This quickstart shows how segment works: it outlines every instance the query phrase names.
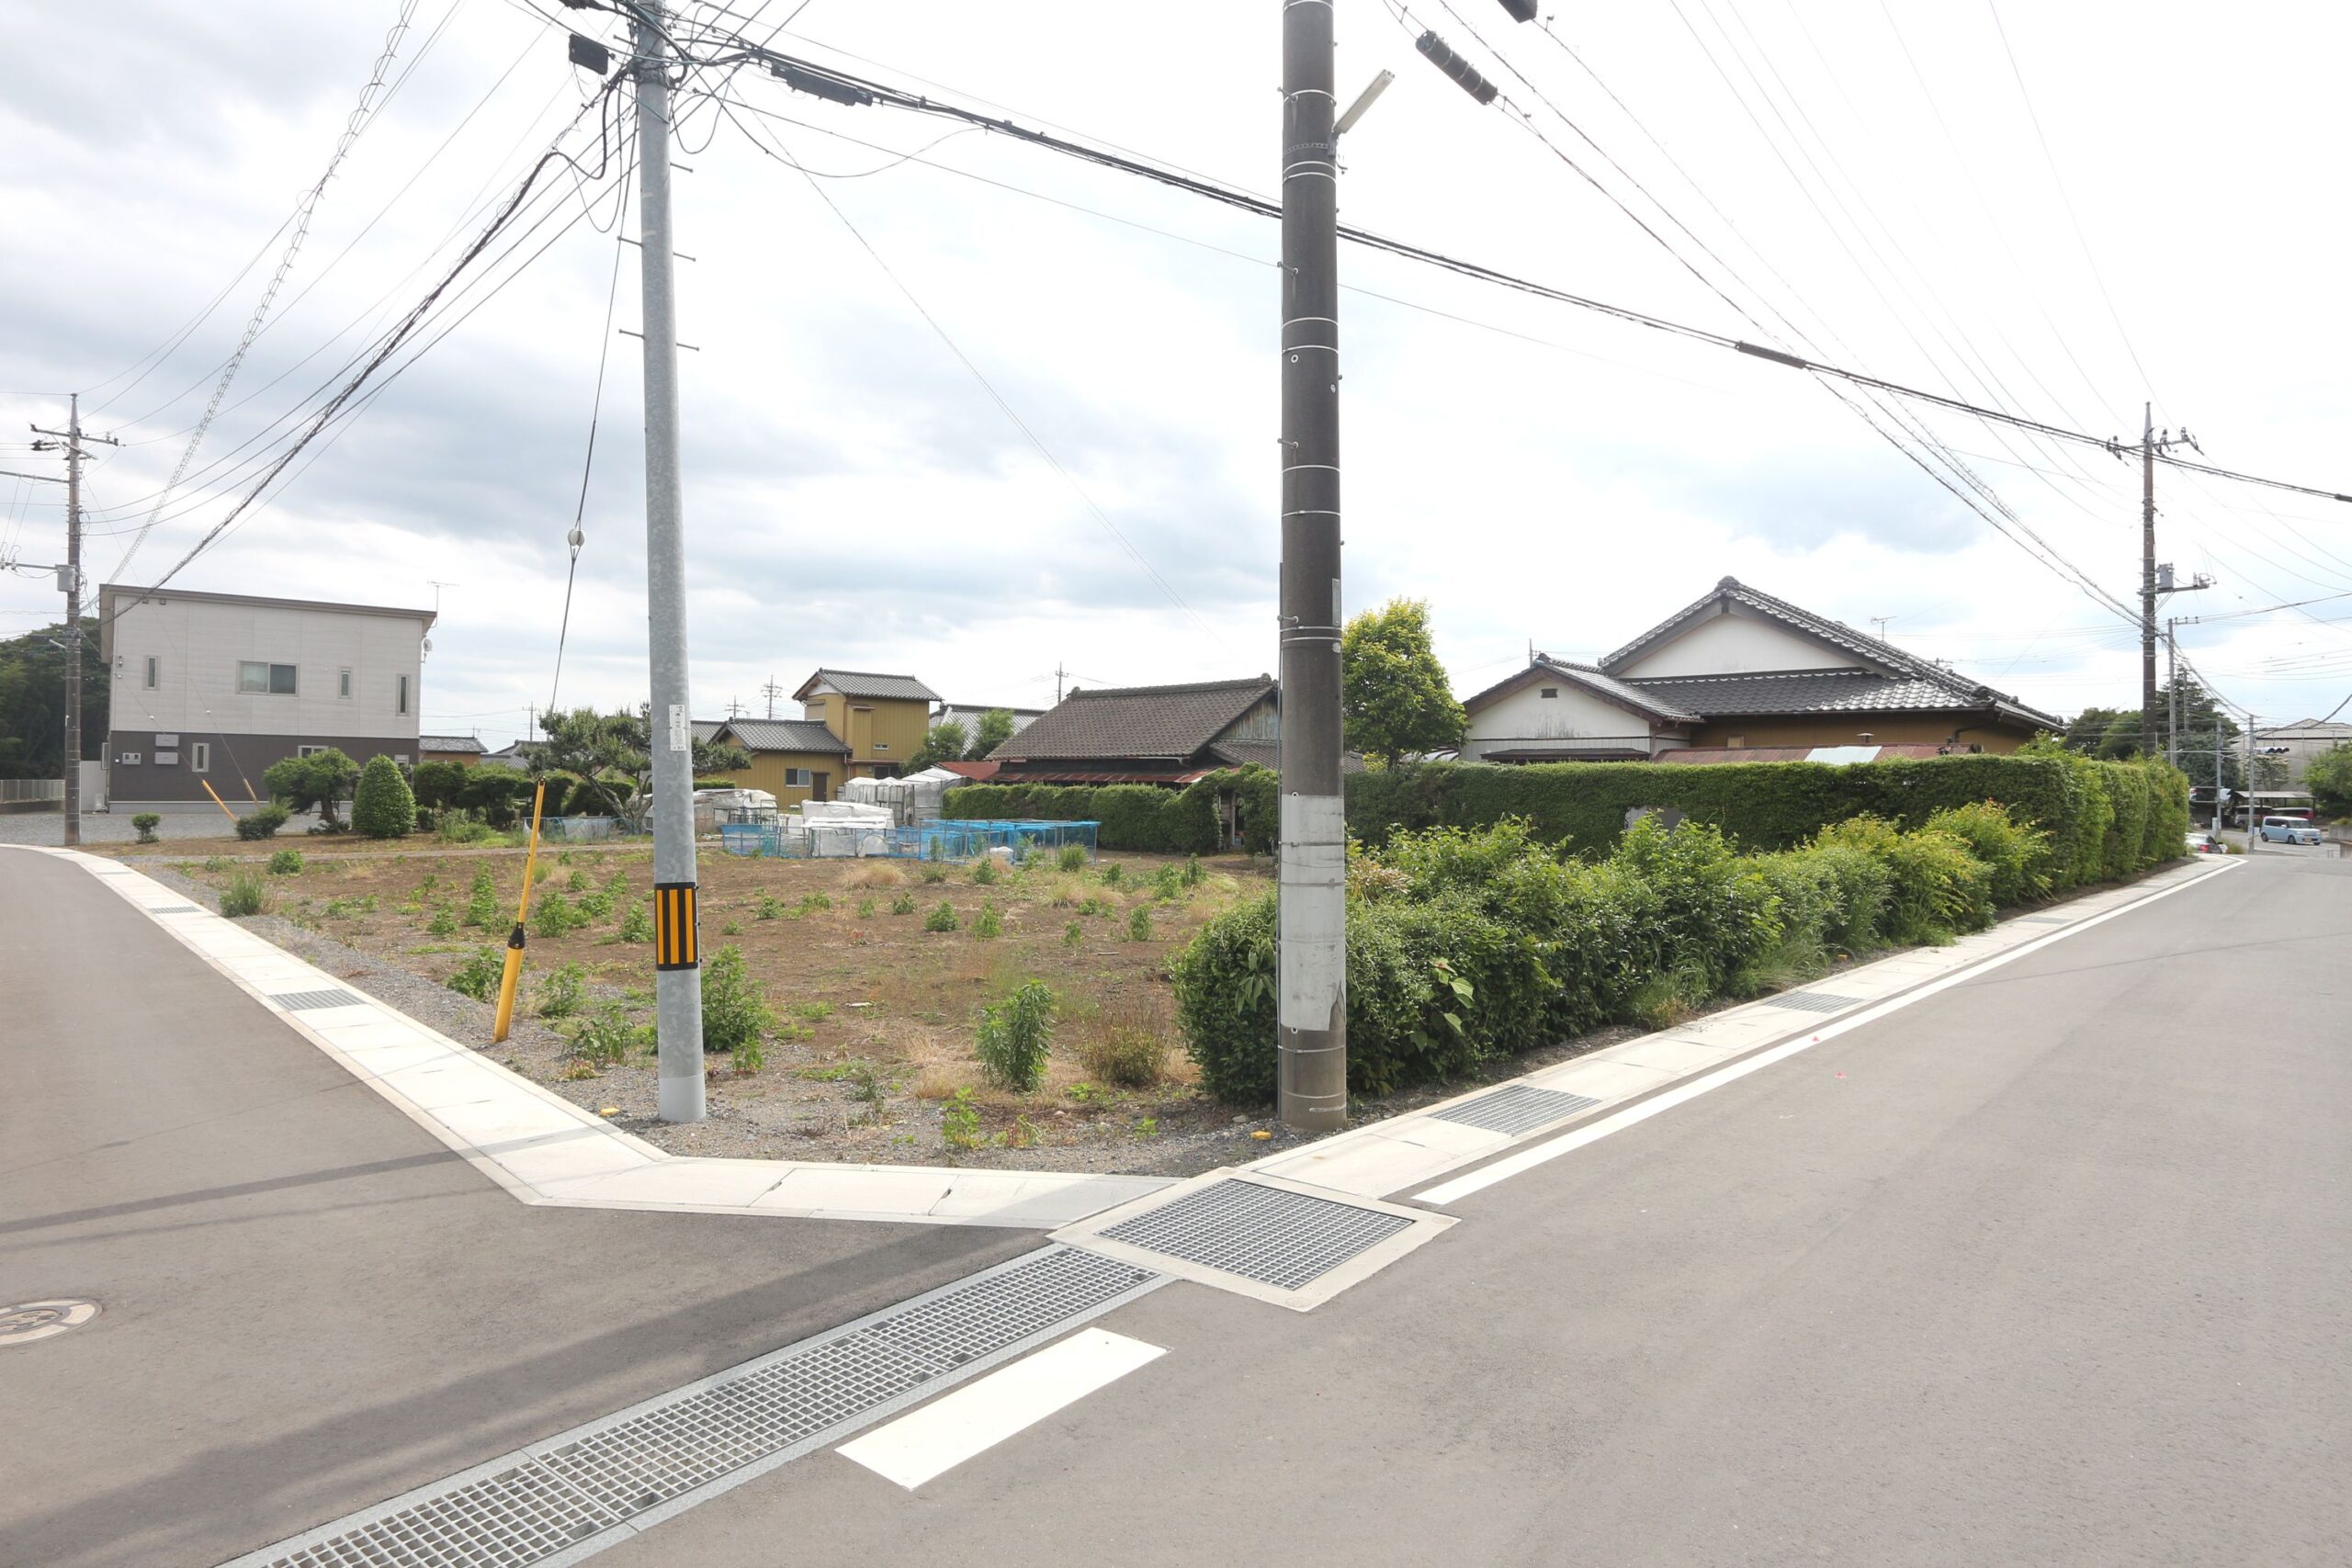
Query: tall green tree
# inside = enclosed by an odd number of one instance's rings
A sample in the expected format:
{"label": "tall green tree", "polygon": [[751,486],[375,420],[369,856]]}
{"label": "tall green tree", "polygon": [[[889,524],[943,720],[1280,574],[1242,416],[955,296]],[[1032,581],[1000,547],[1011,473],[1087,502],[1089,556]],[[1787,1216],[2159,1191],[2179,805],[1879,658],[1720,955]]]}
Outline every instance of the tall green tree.
{"label": "tall green tree", "polygon": [[2316,810],[2330,817],[2352,816],[2352,741],[2338,744],[2311,758],[2304,774],[2304,787],[2312,794]]}
{"label": "tall green tree", "polygon": [[328,748],[307,754],[280,759],[265,770],[264,785],[276,801],[296,814],[316,809],[322,828],[340,830],[339,804],[349,797],[361,771],[357,762],[337,749]]}
{"label": "tall green tree", "polygon": [[[526,768],[534,777],[558,772],[575,773],[582,780],[567,807],[577,811],[594,811],[601,806],[608,815],[641,816],[650,796],[651,766],[650,710],[642,705],[636,713],[602,714],[590,707],[549,714],[542,721],[548,739],[523,747]],[[751,755],[739,746],[714,744],[696,737],[690,741],[693,775],[699,779],[748,768]]]}
{"label": "tall green tree", "polygon": [[1466,730],[1466,717],[1432,649],[1427,602],[1399,598],[1351,619],[1343,632],[1341,647],[1341,696],[1347,745],[1391,765],[1403,758],[1457,746]]}
{"label": "tall green tree", "polygon": [[403,836],[414,828],[414,800],[411,785],[389,755],[378,754],[362,770],[355,791],[352,813],[353,829],[370,838],[387,839]]}
{"label": "tall green tree", "polygon": [[966,729],[960,722],[950,720],[933,725],[927,730],[922,742],[907,764],[910,773],[922,772],[944,761],[958,761],[964,757],[967,744]]}
{"label": "tall green tree", "polygon": [[[0,777],[61,777],[66,682],[65,626],[63,621],[0,641]],[[98,622],[93,617],[83,618],[83,759],[102,758],[108,728],[109,681],[99,653]]]}
{"label": "tall green tree", "polygon": [[1010,709],[996,708],[984,711],[977,723],[967,758],[973,761],[984,760],[1015,733],[1013,716]]}

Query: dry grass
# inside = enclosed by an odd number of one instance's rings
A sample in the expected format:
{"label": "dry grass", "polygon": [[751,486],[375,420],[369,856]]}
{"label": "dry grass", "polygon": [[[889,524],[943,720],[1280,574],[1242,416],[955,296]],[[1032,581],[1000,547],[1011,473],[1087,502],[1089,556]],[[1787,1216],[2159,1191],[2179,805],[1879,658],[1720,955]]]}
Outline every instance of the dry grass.
{"label": "dry grass", "polygon": [[899,886],[910,881],[906,872],[899,866],[888,863],[865,862],[857,864],[843,875],[842,882],[848,887],[865,889]]}

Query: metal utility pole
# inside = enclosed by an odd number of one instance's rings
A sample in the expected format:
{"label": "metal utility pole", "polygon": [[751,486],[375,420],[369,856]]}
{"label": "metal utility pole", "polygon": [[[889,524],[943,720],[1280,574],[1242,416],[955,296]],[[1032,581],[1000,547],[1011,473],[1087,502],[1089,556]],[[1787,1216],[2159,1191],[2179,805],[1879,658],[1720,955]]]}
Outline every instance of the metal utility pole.
{"label": "metal utility pole", "polygon": [[1340,645],[1341,617],[1334,46],[1331,0],[1283,0],[1283,96],[1282,220],[1280,682],[1281,705],[1277,983],[1278,1113],[1287,1126],[1317,1133],[1344,1126],[1347,1111],[1345,924]]}
{"label": "metal utility pole", "polygon": [[[69,423],[64,432],[33,426],[36,434],[54,437],[61,444],[67,461],[67,559],[59,575],[66,601],[66,697],[62,774],[64,786],[62,843],[70,848],[80,844],[83,657],[81,552],[81,479],[85,435],[78,422],[78,393],[69,398]],[[119,446],[115,438],[92,436],[85,439]],[[49,450],[50,443],[35,443],[35,450]]]}
{"label": "metal utility pole", "polygon": [[661,5],[649,0],[634,8],[636,98],[639,117],[650,699],[648,730],[652,778],[659,1115],[667,1122],[697,1122],[706,1117],[689,697],[671,185],[671,102]]}

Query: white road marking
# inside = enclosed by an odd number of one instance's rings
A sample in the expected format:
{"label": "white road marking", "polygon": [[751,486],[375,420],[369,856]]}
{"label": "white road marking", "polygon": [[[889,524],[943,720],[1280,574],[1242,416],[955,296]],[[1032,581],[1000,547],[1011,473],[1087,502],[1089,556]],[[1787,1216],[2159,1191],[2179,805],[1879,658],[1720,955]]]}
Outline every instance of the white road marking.
{"label": "white road marking", "polygon": [[2190,878],[2061,929],[1801,1036],[1674,1088],[1620,1111],[1413,1195],[1416,1201],[1443,1206],[1635,1124],[1841,1034],[2101,923],[2194,886],[2229,866],[2226,863],[2211,873]]}
{"label": "white road marking", "polygon": [[844,1444],[837,1452],[910,1491],[1166,1353],[1163,1348],[1091,1327],[961,1387],[938,1400]]}

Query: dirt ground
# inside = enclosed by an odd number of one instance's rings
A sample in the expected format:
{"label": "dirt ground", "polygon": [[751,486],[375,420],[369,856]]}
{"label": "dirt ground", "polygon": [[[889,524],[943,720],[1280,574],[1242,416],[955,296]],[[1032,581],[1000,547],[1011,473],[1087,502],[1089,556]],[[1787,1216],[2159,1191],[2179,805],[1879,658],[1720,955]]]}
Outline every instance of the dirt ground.
{"label": "dirt ground", "polygon": [[[1271,884],[1267,862],[1110,853],[1074,871],[1042,863],[1020,870],[887,862],[745,860],[703,846],[700,927],[706,964],[735,947],[775,1016],[759,1067],[711,1055],[708,1122],[683,1129],[658,1121],[651,1043],[650,852],[641,844],[542,851],[520,1014],[529,1019],[504,1045],[489,1045],[488,1010],[451,994],[428,1022],[674,1152],[889,1163],[960,1163],[1094,1170],[1194,1170],[1253,1156],[1293,1141],[1274,1124],[1202,1095],[1176,1030],[1167,964],[1207,919]],[[524,856],[512,851],[416,848],[394,854],[341,836],[245,844],[172,843],[163,862],[215,896],[235,878],[258,876],[269,900],[262,926],[288,922],[325,950],[308,954],[368,987],[368,968],[337,956],[354,954],[440,986],[471,964],[495,964],[522,886]],[[974,1052],[979,1010],[1034,977],[1057,998],[1050,1061],[1043,1086],[1024,1094],[986,1084]],[[266,851],[300,850],[301,871],[266,875]],[[555,933],[550,908],[580,917],[579,929]],[[1119,1076],[1106,1051],[1143,1060]]]}

